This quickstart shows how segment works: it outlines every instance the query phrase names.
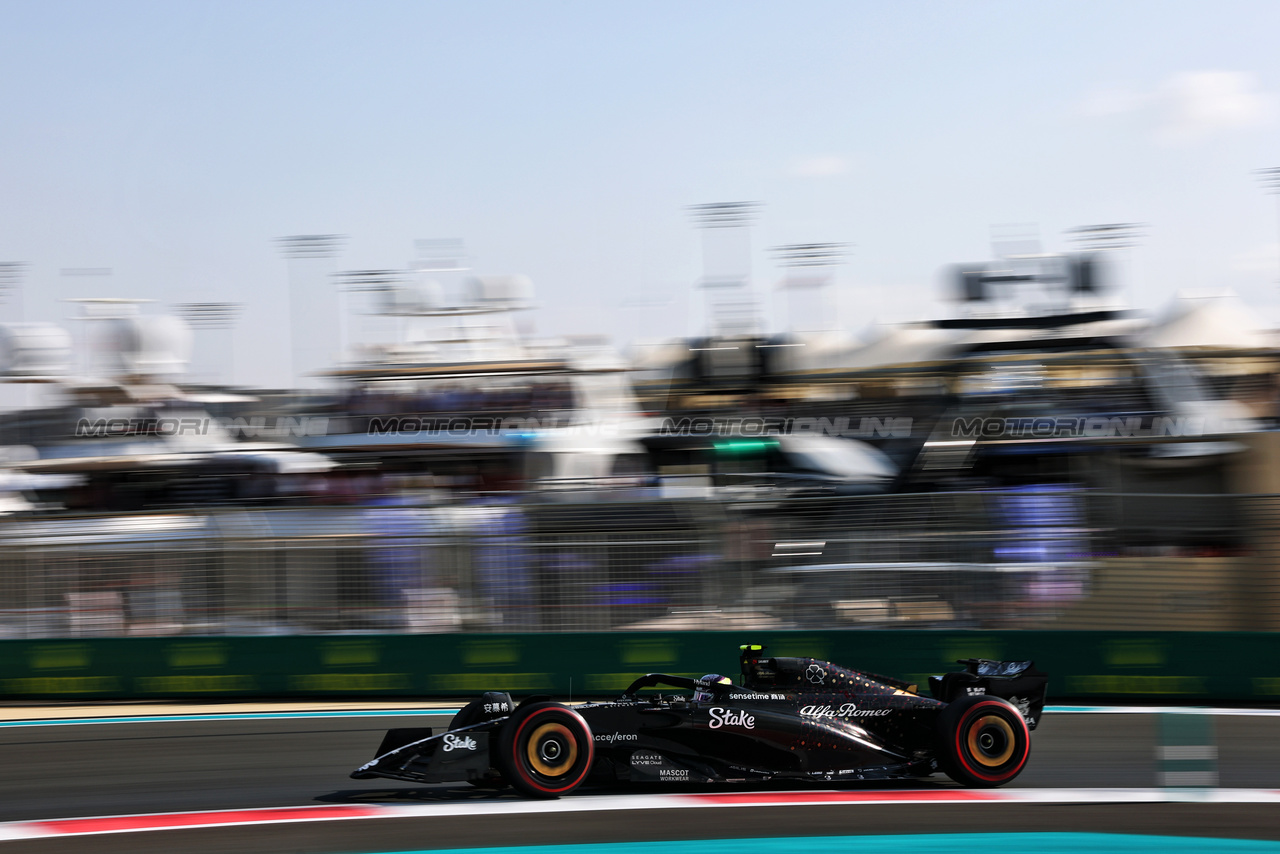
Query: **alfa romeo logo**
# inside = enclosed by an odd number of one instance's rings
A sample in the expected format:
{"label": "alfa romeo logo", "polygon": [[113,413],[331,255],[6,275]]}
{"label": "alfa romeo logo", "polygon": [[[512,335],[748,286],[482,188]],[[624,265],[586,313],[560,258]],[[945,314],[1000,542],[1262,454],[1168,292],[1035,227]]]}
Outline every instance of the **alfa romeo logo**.
{"label": "alfa romeo logo", "polygon": [[822,684],[827,676],[826,671],[816,664],[810,664],[806,671],[806,677],[810,683],[817,684]]}

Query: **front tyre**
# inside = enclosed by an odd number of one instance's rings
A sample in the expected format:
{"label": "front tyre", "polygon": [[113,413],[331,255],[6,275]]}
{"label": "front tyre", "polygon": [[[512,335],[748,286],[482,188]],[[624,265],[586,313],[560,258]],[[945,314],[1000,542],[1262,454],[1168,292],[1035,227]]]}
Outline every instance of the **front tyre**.
{"label": "front tyre", "polygon": [[939,753],[943,769],[955,781],[970,787],[997,787],[1010,782],[1021,772],[1029,755],[1030,734],[1023,715],[1005,699],[987,695],[963,697],[945,707],[938,720]]}
{"label": "front tyre", "polygon": [[561,704],[546,702],[534,704],[518,709],[503,726],[498,739],[498,767],[506,781],[522,795],[537,798],[554,798],[570,793],[584,781],[591,769],[594,757],[592,733],[586,721],[576,712]]}

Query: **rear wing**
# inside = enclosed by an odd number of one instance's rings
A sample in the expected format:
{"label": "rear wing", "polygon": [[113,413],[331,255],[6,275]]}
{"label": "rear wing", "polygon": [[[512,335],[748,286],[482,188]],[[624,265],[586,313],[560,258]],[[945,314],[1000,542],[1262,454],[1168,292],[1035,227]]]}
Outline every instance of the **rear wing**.
{"label": "rear wing", "polygon": [[1020,710],[1029,728],[1035,730],[1043,711],[1049,675],[1035,669],[1033,661],[996,661],[984,659],[964,659],[956,662],[967,666],[964,671],[929,677],[930,692],[938,701],[951,702],[966,695],[992,695],[1007,700]]}

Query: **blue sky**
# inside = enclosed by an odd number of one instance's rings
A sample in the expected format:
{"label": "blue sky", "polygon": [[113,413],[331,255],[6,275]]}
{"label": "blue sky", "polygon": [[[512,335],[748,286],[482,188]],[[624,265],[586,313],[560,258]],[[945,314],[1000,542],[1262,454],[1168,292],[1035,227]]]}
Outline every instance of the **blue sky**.
{"label": "blue sky", "polygon": [[[418,238],[463,238],[476,273],[524,273],[536,283],[538,334],[606,333],[618,340],[697,332],[702,246],[684,208],[704,202],[751,200],[763,203],[752,233],[754,283],[769,293],[780,276],[766,249],[783,243],[829,241],[855,244],[838,277],[839,322],[857,333],[874,321],[945,315],[943,266],[989,258],[992,224],[1033,223],[1046,250],[1067,248],[1063,230],[1092,222],[1145,222],[1147,235],[1126,260],[1126,293],[1139,307],[1158,308],[1178,289],[1232,288],[1271,318],[1280,268],[1276,199],[1263,194],[1251,170],[1280,164],[1280,5],[1272,3],[1080,2],[1001,3],[715,2],[7,2],[0,9],[0,260],[27,263],[24,318],[66,323],[68,296],[120,296],[156,299],[152,312],[183,301],[229,300],[246,305],[236,330],[235,380],[258,385],[289,382],[288,273],[273,239],[302,232],[348,235],[332,271],[405,266]],[[319,297],[307,307],[321,331],[334,310]],[[111,268],[111,276],[64,276],[74,268]],[[373,328],[354,318],[353,338]]]}

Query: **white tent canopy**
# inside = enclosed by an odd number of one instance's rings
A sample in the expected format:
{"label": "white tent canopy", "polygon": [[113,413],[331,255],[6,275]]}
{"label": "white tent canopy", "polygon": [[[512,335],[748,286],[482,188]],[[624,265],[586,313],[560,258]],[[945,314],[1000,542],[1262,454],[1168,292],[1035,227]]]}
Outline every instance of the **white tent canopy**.
{"label": "white tent canopy", "polygon": [[852,351],[842,366],[852,369],[860,369],[906,365],[937,361],[949,358],[955,351],[961,337],[955,331],[920,325],[901,325],[881,328],[867,345]]}
{"label": "white tent canopy", "polygon": [[1261,349],[1271,347],[1269,339],[1259,322],[1259,317],[1237,298],[1230,295],[1204,298],[1181,297],[1175,300],[1163,317],[1138,337],[1138,343],[1143,347],[1184,349],[1199,348],[1242,349]]}

